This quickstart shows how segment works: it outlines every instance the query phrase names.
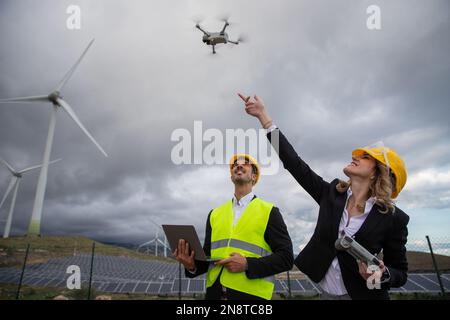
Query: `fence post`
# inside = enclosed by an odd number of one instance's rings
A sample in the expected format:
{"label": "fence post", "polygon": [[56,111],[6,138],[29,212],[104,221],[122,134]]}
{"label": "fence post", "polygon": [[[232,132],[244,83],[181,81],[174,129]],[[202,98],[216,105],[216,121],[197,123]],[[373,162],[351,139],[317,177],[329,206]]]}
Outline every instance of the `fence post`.
{"label": "fence post", "polygon": [[437,277],[441,290],[443,297],[445,294],[445,290],[441,279],[440,274],[435,257],[433,251],[432,247],[431,242],[428,235],[426,237],[430,251],[432,259],[432,260]]}
{"label": "fence post", "polygon": [[181,263],[179,261],[179,290],[178,297],[180,301],[181,299],[181,291],[182,287],[181,283],[182,279],[181,277],[182,273]]}
{"label": "fence post", "polygon": [[30,245],[28,242],[27,246],[23,263],[23,265],[19,282],[16,294],[16,300],[18,300],[20,295],[20,292],[22,284],[27,261],[29,252]]}
{"label": "fence post", "polygon": [[291,286],[290,277],[290,273],[291,272],[287,271],[287,275],[288,289],[288,294],[290,300],[292,297]]}
{"label": "fence post", "polygon": [[91,292],[92,280],[93,268],[95,252],[95,242],[93,242],[92,249],[91,261],[90,268],[89,286],[88,289],[88,300],[92,299],[91,298]]}

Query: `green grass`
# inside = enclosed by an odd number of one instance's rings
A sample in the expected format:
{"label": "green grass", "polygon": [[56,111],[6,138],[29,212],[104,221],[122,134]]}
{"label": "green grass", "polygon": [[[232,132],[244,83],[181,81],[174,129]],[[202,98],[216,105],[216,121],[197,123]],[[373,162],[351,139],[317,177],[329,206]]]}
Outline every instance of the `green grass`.
{"label": "green grass", "polygon": [[[57,296],[62,295],[72,300],[87,300],[88,294],[88,288],[84,287],[78,290],[70,290],[66,288],[35,287],[33,286],[22,286],[19,297],[20,300],[52,300]],[[103,295],[110,296],[112,300],[178,300],[178,296],[168,296],[160,295],[160,296],[140,294],[112,294],[99,292],[92,288],[91,291],[91,300],[94,300],[96,296]],[[0,284],[0,300],[15,300],[18,286],[10,284]],[[188,300],[203,299],[205,295],[190,296],[183,296],[181,300]]]}

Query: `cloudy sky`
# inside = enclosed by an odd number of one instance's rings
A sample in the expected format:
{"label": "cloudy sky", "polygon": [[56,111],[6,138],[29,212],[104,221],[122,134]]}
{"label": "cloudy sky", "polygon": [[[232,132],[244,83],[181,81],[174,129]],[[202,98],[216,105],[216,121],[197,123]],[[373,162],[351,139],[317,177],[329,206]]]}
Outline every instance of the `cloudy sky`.
{"label": "cloudy sky", "polygon": [[[203,1],[132,0],[62,1],[0,0],[0,98],[50,93],[93,37],[95,42],[62,94],[109,156],[105,158],[63,111],[58,113],[52,157],[64,160],[50,167],[41,231],[47,235],[81,235],[101,240],[141,244],[155,235],[155,223],[194,224],[203,239],[205,220],[209,211],[232,197],[233,189],[226,165],[191,164],[175,165],[170,156],[177,143],[170,138],[176,130],[185,129],[194,137],[194,121],[201,121],[203,130],[216,129],[224,135],[226,129],[260,129],[257,120],[247,115],[236,93],[257,94],[263,99],[270,114],[303,158],[325,179],[344,178],[342,168],[349,162],[352,149],[381,140],[402,155],[408,167],[408,182],[396,204],[411,216],[410,239],[449,237],[450,217],[450,132],[449,123],[450,81],[449,0],[344,1],[290,0]],[[0,104],[0,156],[18,169],[42,162],[51,106],[40,104]],[[308,240],[315,226],[318,206],[281,167],[277,174],[263,176],[254,191],[259,196],[276,204],[282,211],[296,249]],[[30,219],[38,171],[24,176],[19,190],[12,231],[14,235],[24,234]],[[201,41],[202,34],[194,28],[193,18],[203,17],[202,26],[209,31],[221,30],[222,24],[218,17],[230,15],[229,37],[236,38],[243,33],[249,40],[239,46],[219,45],[215,56]],[[381,10],[381,30],[369,30],[366,25],[368,5],[377,4]],[[69,5],[77,5],[81,10],[81,30],[69,30],[66,25]],[[10,178],[9,171],[0,167],[0,197],[4,194]],[[0,220],[6,219],[9,202],[0,210]],[[0,221],[1,232],[5,221]]]}

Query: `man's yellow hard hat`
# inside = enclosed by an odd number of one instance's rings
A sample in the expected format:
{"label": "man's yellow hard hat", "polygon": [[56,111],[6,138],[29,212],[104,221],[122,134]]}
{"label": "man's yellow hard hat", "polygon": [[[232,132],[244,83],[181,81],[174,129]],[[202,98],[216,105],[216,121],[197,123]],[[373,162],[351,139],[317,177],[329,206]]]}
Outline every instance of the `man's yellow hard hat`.
{"label": "man's yellow hard hat", "polygon": [[407,174],[406,167],[404,162],[401,158],[395,151],[390,148],[386,147],[381,143],[376,144],[371,146],[354,149],[351,156],[357,156],[366,153],[374,158],[388,167],[395,177],[396,184],[392,191],[391,198],[395,199],[401,191],[405,185],[407,180]]}
{"label": "man's yellow hard hat", "polygon": [[232,174],[232,169],[235,162],[239,159],[244,159],[246,160],[256,168],[256,176],[255,185],[258,181],[260,176],[260,167],[256,159],[250,155],[248,154],[235,154],[231,157],[230,162],[230,174]]}

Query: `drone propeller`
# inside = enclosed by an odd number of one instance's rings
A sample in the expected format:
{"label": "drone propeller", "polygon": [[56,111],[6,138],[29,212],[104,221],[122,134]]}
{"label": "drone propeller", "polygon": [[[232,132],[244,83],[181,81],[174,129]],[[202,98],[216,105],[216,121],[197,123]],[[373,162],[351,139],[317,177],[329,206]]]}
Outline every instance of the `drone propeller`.
{"label": "drone propeller", "polygon": [[223,22],[228,24],[229,25],[231,24],[229,20],[230,20],[230,14],[225,14],[218,16],[218,19]]}
{"label": "drone propeller", "polygon": [[204,17],[200,15],[195,15],[197,16],[193,16],[191,19],[196,25],[200,25],[200,22],[201,24],[204,20]]}
{"label": "drone propeller", "polygon": [[204,35],[209,36],[210,36],[210,33],[204,30],[200,25],[200,23],[198,19],[197,21],[193,21],[196,22],[194,29],[197,29],[201,31]]}
{"label": "drone propeller", "polygon": [[248,41],[248,37],[244,35],[240,35],[237,40],[233,41],[232,40],[228,40],[228,42],[233,44],[238,45],[240,43],[244,43]]}
{"label": "drone propeller", "polygon": [[242,34],[238,37],[237,42],[240,43],[240,42],[244,43],[248,42],[248,36],[244,34]]}

